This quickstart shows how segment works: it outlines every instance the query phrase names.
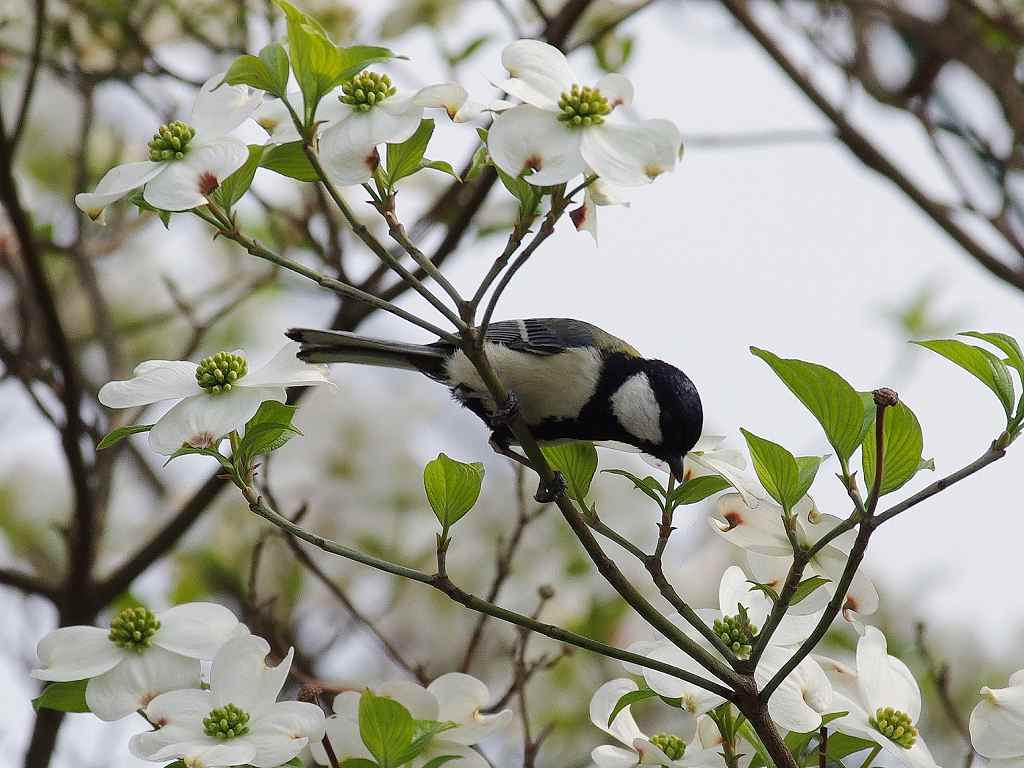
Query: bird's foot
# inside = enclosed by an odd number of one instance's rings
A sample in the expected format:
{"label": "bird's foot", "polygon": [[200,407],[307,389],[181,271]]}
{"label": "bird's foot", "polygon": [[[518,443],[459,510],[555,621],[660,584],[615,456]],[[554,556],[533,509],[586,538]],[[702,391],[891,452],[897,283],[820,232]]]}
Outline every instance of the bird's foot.
{"label": "bird's foot", "polygon": [[543,482],[539,486],[535,495],[535,500],[539,503],[544,504],[551,503],[555,501],[567,491],[567,484],[563,474],[555,470],[553,479],[551,483],[547,484]]}
{"label": "bird's foot", "polygon": [[507,426],[520,415],[520,402],[517,394],[513,391],[509,391],[505,400],[495,411],[491,419],[493,426]]}
{"label": "bird's foot", "polygon": [[490,439],[489,444],[493,451],[499,455],[510,459],[528,468],[532,468],[528,459],[510,448],[505,438],[497,433],[493,433]]}

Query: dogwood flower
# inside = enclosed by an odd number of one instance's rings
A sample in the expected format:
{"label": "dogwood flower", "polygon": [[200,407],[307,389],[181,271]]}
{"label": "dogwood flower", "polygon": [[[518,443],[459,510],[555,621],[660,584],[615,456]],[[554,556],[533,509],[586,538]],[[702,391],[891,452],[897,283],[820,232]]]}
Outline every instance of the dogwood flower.
{"label": "dogwood flower", "polygon": [[208,195],[248,160],[248,149],[245,143],[231,134],[257,111],[263,95],[244,86],[221,85],[225,73],[219,73],[206,81],[197,95],[189,122],[174,121],[160,127],[149,143],[149,159],[116,166],[105,174],[93,192],[76,194],[75,204],[94,220],[100,219],[106,207],[140,187],[144,187],[143,196],[146,202],[158,209],[170,211],[188,210],[206,204]]}
{"label": "dogwood flower", "polygon": [[[770,600],[760,591],[752,591],[744,573],[737,565],[726,570],[720,583],[719,609],[696,609],[698,615],[739,658],[748,657],[772,608]],[[824,672],[814,660],[805,658],[786,678],[769,699],[769,713],[774,721],[787,730],[805,732],[821,726],[821,715],[828,712],[832,702],[832,688]],[[796,646],[809,636],[820,617],[820,613],[804,616],[786,615],[773,633],[756,667],[755,678],[762,687],[790,660]],[[678,678],[655,670],[626,667],[643,675],[652,691],[669,698],[680,698],[682,708],[696,718],[710,711],[723,702],[722,698]],[[663,640],[632,646],[630,651],[700,674],[706,674],[697,662],[671,642]],[[669,618],[682,627],[687,635],[710,652],[715,652],[707,639],[676,615]]]}
{"label": "dogwood flower", "polygon": [[171,690],[198,687],[200,681],[201,659],[212,659],[219,648],[235,634],[240,625],[231,611],[219,605],[208,603],[187,603],[156,614],[142,606],[122,609],[113,619],[108,629],[90,626],[62,627],[46,635],[36,647],[41,666],[31,672],[32,677],[45,681],[64,682],[87,680],[85,698],[90,710],[102,720],[111,721],[124,717],[146,706],[154,697]]}
{"label": "dogwood flower", "polygon": [[[302,137],[295,125],[289,109],[289,103],[299,116],[303,114],[303,95],[298,89],[287,92],[287,102],[281,98],[265,100],[255,114],[254,119],[269,135],[269,143],[278,144],[300,141]],[[338,97],[341,91],[333,91],[322,98],[317,107],[315,122],[321,126],[340,119],[348,114],[348,110]]]}
{"label": "dogwood flower", "polygon": [[910,768],[936,768],[936,763],[916,728],[921,712],[921,694],[913,675],[903,662],[887,653],[886,638],[876,627],[867,626],[858,643],[856,655],[856,670],[831,660],[822,661],[828,675],[832,681],[835,693],[834,710],[850,713],[832,723],[837,730],[872,740],[882,746],[886,755],[898,760]]}
{"label": "dogwood flower", "polygon": [[[489,765],[480,754],[471,748],[508,725],[514,715],[508,708],[492,715],[483,715],[480,710],[490,701],[490,694],[486,685],[472,676],[461,673],[448,673],[437,678],[426,687],[407,681],[390,681],[374,688],[375,695],[396,700],[416,719],[449,723],[455,726],[436,735],[416,759],[416,766],[444,756],[456,756],[445,764],[454,768],[485,768]],[[339,763],[356,758],[370,759],[371,755],[363,743],[360,735],[358,717],[360,694],[351,690],[337,696],[333,703],[334,714],[327,719],[326,732]],[[311,750],[316,763],[328,765],[329,761],[322,745],[313,743]]]}
{"label": "dogwood flower", "polygon": [[[577,231],[587,231],[593,238],[596,244],[598,240],[597,208],[607,206],[618,205],[629,207],[630,203],[624,197],[621,190],[599,178],[595,178],[585,189],[583,203],[580,207],[570,211],[569,215]],[[588,171],[587,176],[596,174]]]}
{"label": "dogwood flower", "polygon": [[160,454],[171,455],[182,447],[213,447],[226,435],[243,427],[264,401],[285,402],[287,387],[327,384],[326,366],[306,364],[297,359],[298,343],[288,343],[266,365],[249,373],[244,351],[220,352],[199,362],[154,360],[141,363],[135,368],[133,379],[109,382],[100,389],[98,399],[103,405],[113,408],[137,407],[172,399],[179,400],[149,431],[150,446]]}
{"label": "dogwood flower", "polygon": [[722,761],[714,751],[702,749],[697,741],[693,740],[696,730],[696,721],[690,721],[686,727],[686,738],[674,734],[662,733],[649,737],[640,729],[628,707],[623,708],[609,724],[609,719],[616,705],[623,695],[638,690],[637,683],[625,678],[608,681],[596,691],[590,702],[590,717],[595,726],[625,746],[601,745],[592,750],[591,757],[598,768],[626,768],[630,766],[649,765],[677,768],[697,766],[720,766]]}
{"label": "dogwood flower", "polygon": [[217,768],[223,766],[251,765],[257,768],[275,768],[297,756],[308,743],[321,740],[324,732],[324,714],[316,704],[294,701],[276,701],[291,666],[293,651],[275,668],[264,664],[271,647],[261,638],[247,634],[224,644],[213,659],[209,690],[193,689],[172,691],[156,697],[145,708],[146,717],[158,727],[154,730],[135,735],[129,743],[130,753],[141,759],[164,762],[180,758],[191,768]]}
{"label": "dogwood flower", "polygon": [[987,759],[991,768],[1024,768],[1024,670],[1019,670],[1009,678],[1008,687],[999,689],[981,688],[982,699],[975,707],[970,716],[970,732],[973,747]]}
{"label": "dogwood flower", "polygon": [[[746,550],[751,571],[758,582],[777,587],[783,583],[792,561],[792,547],[782,522],[782,509],[769,500],[760,499],[754,508],[738,494],[726,494],[719,497],[717,512],[708,518],[711,528],[726,540]],[[813,612],[821,609],[835,593],[835,585],[840,580],[856,537],[855,531],[849,531],[831,542],[815,555],[805,569],[804,577],[821,576],[831,580],[791,609],[796,614]],[[818,511],[811,496],[806,496],[792,509],[796,515],[796,535],[800,543],[810,546],[841,521],[837,518]],[[855,575],[847,595],[844,609],[866,615],[873,613],[878,609],[878,594],[870,579],[859,570]]]}
{"label": "dogwood flower", "polygon": [[427,108],[443,108],[453,120],[459,122],[473,118],[475,109],[463,87],[455,83],[446,83],[429,86],[408,94],[401,94],[387,75],[369,71],[363,71],[342,85],[340,93],[335,101],[339,102],[340,114],[323,132],[320,142],[320,161],[330,181],[342,186],[361,184],[370,179],[379,162],[378,146],[382,144],[399,143],[408,139],[416,132]]}
{"label": "dogwood flower", "polygon": [[620,107],[628,107],[633,99],[633,84],[621,74],[607,74],[593,86],[583,86],[570,67],[565,56],[553,46],[534,40],[520,40],[507,46],[502,53],[502,62],[510,77],[497,86],[526,103],[500,113],[489,132],[488,147],[495,164],[509,175],[517,176],[529,171],[525,178],[529,183],[542,186],[564,183],[590,169],[606,182],[621,187],[644,186],[662,173],[675,169],[681,134],[672,122],[662,119],[633,121],[622,118]]}

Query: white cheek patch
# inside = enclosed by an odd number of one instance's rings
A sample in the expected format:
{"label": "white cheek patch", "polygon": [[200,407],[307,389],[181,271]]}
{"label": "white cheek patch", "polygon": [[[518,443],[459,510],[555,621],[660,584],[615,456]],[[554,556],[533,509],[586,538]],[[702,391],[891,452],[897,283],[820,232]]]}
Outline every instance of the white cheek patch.
{"label": "white cheek patch", "polygon": [[656,444],[662,443],[662,434],[660,421],[661,411],[647,375],[641,372],[635,374],[625,381],[611,397],[612,411],[623,428],[634,437]]}

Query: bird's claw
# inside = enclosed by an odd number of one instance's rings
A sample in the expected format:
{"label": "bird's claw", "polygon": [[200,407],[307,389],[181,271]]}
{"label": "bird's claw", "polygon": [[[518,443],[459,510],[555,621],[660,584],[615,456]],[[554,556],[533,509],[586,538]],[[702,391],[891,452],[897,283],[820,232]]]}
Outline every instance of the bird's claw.
{"label": "bird's claw", "polygon": [[507,426],[519,416],[520,412],[520,404],[519,399],[514,391],[509,391],[505,400],[495,411],[491,420],[493,425],[498,426]]}
{"label": "bird's claw", "polygon": [[564,476],[560,471],[555,471],[552,482],[548,484],[542,482],[538,488],[534,498],[538,503],[545,504],[554,502],[566,492],[567,488],[567,484]]}

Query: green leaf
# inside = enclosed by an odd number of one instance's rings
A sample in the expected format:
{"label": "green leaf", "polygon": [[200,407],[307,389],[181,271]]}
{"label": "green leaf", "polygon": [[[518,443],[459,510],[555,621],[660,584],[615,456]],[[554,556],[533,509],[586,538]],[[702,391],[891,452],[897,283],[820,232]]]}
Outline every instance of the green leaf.
{"label": "green leaf", "polygon": [[361,738],[364,744],[382,768],[392,768],[400,764],[395,760],[412,742],[416,728],[414,719],[405,707],[393,699],[377,696],[368,690],[361,695],[358,712],[358,721]]}
{"label": "green leaf", "polygon": [[371,760],[363,758],[352,758],[341,761],[340,768],[379,768],[377,763]]}
{"label": "green leaf", "polygon": [[241,199],[252,183],[256,171],[260,166],[265,148],[261,145],[249,145],[249,157],[245,164],[223,181],[214,193],[214,198],[221,206],[230,211],[237,201]]}
{"label": "green leaf", "polygon": [[235,470],[232,462],[215,448],[201,448],[184,445],[168,457],[163,466],[167,466],[171,461],[177,458],[188,455],[200,455],[209,456],[216,459],[224,468],[230,471]]}
{"label": "green leaf", "polygon": [[287,54],[282,45],[276,43],[264,47],[258,56],[244,55],[235,60],[225,75],[224,82],[230,85],[242,84],[268,92],[280,98],[285,98],[288,83],[289,63]]}
{"label": "green leaf", "polygon": [[420,168],[434,170],[448,174],[458,181],[463,181],[450,163],[446,161],[423,159],[420,163]]}
{"label": "green leaf", "polygon": [[541,450],[549,464],[556,470],[561,472],[565,478],[570,494],[585,508],[592,481],[598,465],[598,458],[596,449],[592,443],[583,441],[568,442],[541,446]]}
{"label": "green leaf", "polygon": [[151,424],[147,425],[140,425],[124,426],[113,430],[103,437],[97,446],[97,450],[101,450],[110,447],[131,435],[150,431],[154,425]]}
{"label": "green leaf", "polygon": [[741,432],[746,440],[757,475],[765,489],[787,512],[799,501],[803,494],[798,495],[800,488],[800,477],[797,462],[793,455],[781,445],[760,437],[741,427]]}
{"label": "green leaf", "polygon": [[1014,385],[1005,365],[997,356],[985,349],[954,339],[944,340],[916,341],[912,343],[926,348],[946,358],[970,373],[985,384],[997,396],[1009,420],[1014,406]]}
{"label": "green leaf", "polygon": [[820,576],[812,576],[800,582],[789,604],[790,606],[794,606],[801,602],[808,597],[815,591],[826,584],[831,583],[831,579]]}
{"label": "green leaf", "polygon": [[473,508],[477,501],[480,493],[485,471],[482,463],[464,463],[452,459],[441,452],[437,458],[426,465],[423,475],[424,487],[429,503],[442,526],[446,528],[454,524]]}
{"label": "green leaf", "polygon": [[439,734],[457,727],[456,723],[431,720],[415,720],[413,737],[407,748],[395,757],[395,765],[402,765],[419,756],[434,738]]}
{"label": "green leaf", "polygon": [[820,423],[830,443],[844,466],[861,442],[862,430],[864,419],[864,406],[858,393],[839,375],[827,367],[795,359],[783,359],[768,351],[751,347],[751,352],[767,363],[783,382]]}
{"label": "green leaf", "polygon": [[274,401],[263,401],[255,415],[246,423],[244,433],[236,448],[235,464],[242,471],[246,471],[256,456],[269,453],[280,448],[294,436],[303,434],[291,424],[297,407]]}
{"label": "green leaf", "polygon": [[798,470],[798,486],[799,484],[798,499],[806,495],[813,483],[821,464],[829,457],[825,456],[804,456],[802,457],[796,457],[796,461]]}
{"label": "green leaf", "polygon": [[630,480],[636,489],[647,495],[657,503],[662,508],[664,504],[664,497],[666,492],[662,485],[654,478],[650,476],[641,479],[636,475],[628,471],[619,469],[608,469],[602,471],[605,473],[622,476]]}
{"label": "green leaf", "polygon": [[433,758],[422,767],[425,768],[438,768],[451,761],[459,759],[460,756],[456,755],[444,755]]}
{"label": "green leaf", "polygon": [[353,77],[366,68],[374,64],[381,63],[394,59],[407,59],[407,57],[397,54],[389,48],[378,46],[355,45],[348,47],[339,48],[340,58],[340,70],[333,83],[332,88]]}
{"label": "green leaf", "polygon": [[296,141],[274,146],[265,151],[260,162],[260,166],[284,176],[304,182],[310,182],[318,180],[319,176],[306,155],[302,141]]}
{"label": "green leaf", "polygon": [[475,151],[471,161],[470,167],[465,176],[465,181],[469,181],[477,177],[482,171],[486,167],[490,164],[490,157],[485,143]]}
{"label": "green leaf", "polygon": [[386,152],[386,175],[390,185],[419,171],[425,153],[435,127],[434,121],[430,119],[425,119],[420,122],[419,127],[413,135],[405,141],[397,144],[388,144]]}
{"label": "green leaf", "polygon": [[157,214],[164,225],[165,229],[169,229],[169,223],[173,212],[161,210],[149,204],[144,198],[144,192],[143,188],[138,188],[128,195],[127,200],[128,202],[138,208],[140,212],[151,212]]}
{"label": "green leaf", "polygon": [[779,599],[779,594],[774,588],[767,584],[758,582],[748,579],[746,583],[752,585],[748,591],[753,591],[757,590],[762,592],[766,596],[775,604]]}
{"label": "green leaf", "polygon": [[[921,468],[923,444],[923,437],[921,427],[914,413],[902,401],[893,406],[886,408],[884,421],[882,482],[880,489],[880,495],[888,494],[900,488],[914,476]],[[870,487],[874,480],[876,468],[876,438],[873,420],[872,425],[864,439],[862,450],[862,461],[864,482]]]}
{"label": "green leaf", "polygon": [[610,714],[607,721],[607,727],[611,725],[621,711],[635,703],[640,701],[659,696],[656,692],[647,688],[640,688],[640,689],[628,692],[619,698]]}
{"label": "green leaf", "polygon": [[296,756],[287,762],[277,768],[304,768],[304,764],[300,756]]}
{"label": "green leaf", "polygon": [[717,475],[708,475],[691,478],[675,489],[669,499],[673,509],[682,505],[687,505],[699,502],[712,495],[730,487],[730,483],[722,477]]}
{"label": "green leaf", "polygon": [[834,732],[829,735],[827,747],[827,757],[833,761],[839,761],[852,754],[876,747],[876,742],[840,732]]}
{"label": "green leaf", "polygon": [[[807,732],[799,732],[793,731],[786,735],[785,742],[791,753],[796,757],[798,761],[802,753],[811,739],[819,736],[819,729]],[[826,725],[834,720],[849,714],[846,710],[841,712],[830,713],[822,716],[822,724]]]}
{"label": "green leaf", "polygon": [[1024,353],[1016,339],[1006,334],[995,332],[987,332],[970,331],[961,333],[958,335],[976,338],[985,341],[994,346],[1004,353],[1010,365],[1014,367],[1024,379]]}
{"label": "green leaf", "polygon": [[88,680],[49,683],[38,698],[32,699],[32,705],[36,710],[47,709],[65,712],[81,713],[90,711],[85,698],[85,691]]}

